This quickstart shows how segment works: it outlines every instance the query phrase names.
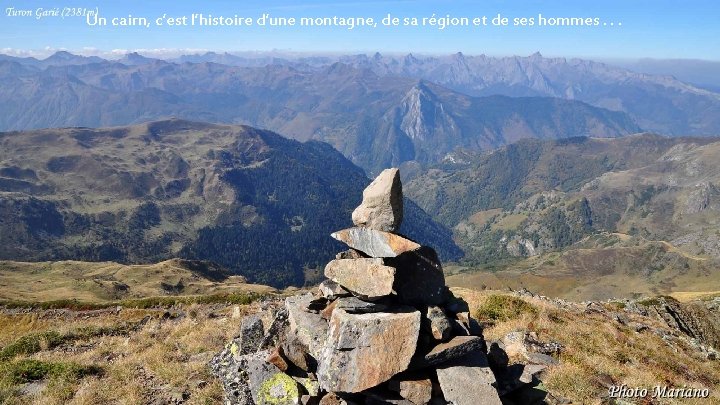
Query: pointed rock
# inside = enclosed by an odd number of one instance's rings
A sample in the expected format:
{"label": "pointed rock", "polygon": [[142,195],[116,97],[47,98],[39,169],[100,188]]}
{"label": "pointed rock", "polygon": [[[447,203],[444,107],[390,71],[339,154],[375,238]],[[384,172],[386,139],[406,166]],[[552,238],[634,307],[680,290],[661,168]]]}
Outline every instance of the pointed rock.
{"label": "pointed rock", "polygon": [[353,223],[357,226],[366,227],[387,232],[394,232],[400,227],[403,216],[403,197],[399,169],[395,168],[385,170],[371,182],[371,183],[363,192],[363,202],[353,211],[352,216]]}
{"label": "pointed rock", "polygon": [[395,277],[395,268],[383,265],[383,259],[377,258],[362,258],[358,259],[336,259],[329,262],[326,266],[324,272],[325,276],[336,282],[352,292],[370,299],[383,297],[392,294]]}
{"label": "pointed rock", "polygon": [[257,314],[244,317],[241,322],[239,338],[237,341],[239,344],[239,349],[238,353],[242,355],[253,352],[261,348],[261,343],[264,336],[264,326],[260,317]]}
{"label": "pointed rock", "polygon": [[420,327],[420,313],[412,308],[402,307],[395,312],[390,312],[363,314],[351,314],[341,309],[334,309],[330,324],[330,333],[319,363],[318,378],[322,389],[331,392],[357,393],[387,381],[396,374],[406,370],[415,351]]}
{"label": "pointed rock", "polygon": [[420,249],[421,245],[401,236],[386,232],[362,227],[354,227],[335,232],[331,236],[352,248],[360,251],[371,257],[378,258],[384,258],[395,257],[407,252]]}
{"label": "pointed rock", "polygon": [[501,405],[502,403],[494,386],[496,380],[488,364],[485,354],[481,351],[475,351],[465,356],[439,366],[437,372],[439,384],[446,400],[456,405],[474,405],[480,403],[490,405]]}

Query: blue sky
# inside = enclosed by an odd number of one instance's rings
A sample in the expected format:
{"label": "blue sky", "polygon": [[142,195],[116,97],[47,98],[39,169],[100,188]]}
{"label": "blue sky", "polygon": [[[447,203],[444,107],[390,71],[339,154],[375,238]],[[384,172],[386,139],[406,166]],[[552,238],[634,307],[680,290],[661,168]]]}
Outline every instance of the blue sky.
{"label": "blue sky", "polygon": [[[218,0],[213,1],[107,0],[74,0],[65,4],[98,9],[102,17],[146,17],[152,21],[164,14],[180,16],[196,13],[257,18],[264,12],[279,17],[374,17],[378,21],[389,13],[394,16],[419,18],[450,15],[454,17],[507,16],[511,26],[451,27],[441,30],[431,27],[384,27],[355,29],[306,27],[157,27],[91,27],[81,18],[46,17],[38,20],[33,17],[12,17],[7,15],[7,7],[34,11],[39,7],[50,8],[63,3],[58,1],[18,0],[0,0],[3,7],[0,16],[0,51],[68,49],[92,54],[96,50],[109,51],[175,49],[227,51],[276,50],[323,52],[366,52],[447,54],[460,51],[468,54],[509,55],[527,55],[537,51],[547,56],[622,58],[648,57],[720,60],[720,4],[711,0],[593,0],[531,0],[363,1],[294,1]],[[598,27],[512,27],[514,17],[537,17],[539,13],[547,17],[598,17],[601,23]]]}

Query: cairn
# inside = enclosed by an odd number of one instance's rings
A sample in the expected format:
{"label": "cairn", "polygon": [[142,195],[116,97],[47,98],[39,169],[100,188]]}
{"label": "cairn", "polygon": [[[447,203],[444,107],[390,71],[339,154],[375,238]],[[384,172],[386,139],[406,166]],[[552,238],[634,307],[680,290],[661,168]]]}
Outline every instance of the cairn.
{"label": "cairn", "polygon": [[266,321],[259,315],[248,316],[242,322],[240,336],[212,361],[211,366],[226,386],[226,404],[457,404],[501,404],[497,384],[486,357],[487,348],[479,325],[470,315],[467,303],[452,296],[446,286],[441,264],[435,251],[396,233],[402,221],[402,188],[398,169],[386,169],[364,190],[362,204],[351,214],[355,227],[334,232],[331,236],[349,247],[325,266],[325,279],[316,292],[286,298]]}

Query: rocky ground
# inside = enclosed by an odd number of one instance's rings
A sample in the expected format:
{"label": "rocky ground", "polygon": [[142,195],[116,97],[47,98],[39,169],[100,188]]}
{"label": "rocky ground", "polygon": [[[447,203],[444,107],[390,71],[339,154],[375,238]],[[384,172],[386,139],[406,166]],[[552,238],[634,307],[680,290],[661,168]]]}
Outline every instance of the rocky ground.
{"label": "rocky ground", "polygon": [[[207,363],[240,333],[241,320],[245,315],[262,313],[277,305],[278,299],[272,298],[245,305],[221,304],[195,304],[136,309],[80,311],[60,309],[1,309],[0,318],[0,403],[15,404],[139,404],[200,404],[221,403],[224,394],[221,381],[212,375]],[[677,329],[657,313],[664,310],[658,299],[576,303],[534,296],[526,293],[453,289],[453,293],[464,298],[481,324],[489,349],[495,343],[504,345],[510,370],[516,364],[528,364],[530,358],[548,352],[557,361],[537,375],[539,381],[527,385],[535,393],[564,402],[583,403],[603,403],[610,384],[650,387],[660,384],[710,388],[712,398],[705,400],[685,400],[681,403],[720,403],[720,369],[716,354],[709,346]],[[700,301],[718,314],[718,298]],[[659,402],[636,400],[638,404]],[[546,344],[537,347],[535,341]]]}

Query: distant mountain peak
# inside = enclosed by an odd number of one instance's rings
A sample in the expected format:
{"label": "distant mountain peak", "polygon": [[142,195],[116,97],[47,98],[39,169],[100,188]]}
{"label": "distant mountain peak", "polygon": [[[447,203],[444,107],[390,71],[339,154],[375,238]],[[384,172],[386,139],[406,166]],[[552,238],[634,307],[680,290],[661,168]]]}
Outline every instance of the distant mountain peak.
{"label": "distant mountain peak", "polygon": [[119,60],[119,62],[124,64],[137,66],[138,65],[144,65],[153,63],[160,60],[158,59],[150,58],[142,55],[137,52],[129,52],[124,57]]}
{"label": "distant mountain peak", "polygon": [[58,51],[51,55],[47,58],[44,60],[52,59],[69,60],[72,58],[77,57],[77,55],[75,55],[67,51],[62,50],[64,51]]}
{"label": "distant mountain peak", "polygon": [[401,104],[403,114],[400,128],[408,137],[422,141],[426,140],[436,132],[451,132],[456,128],[456,124],[450,115],[446,112],[442,102],[438,98],[423,81],[419,81],[416,85],[411,88],[405,96]]}
{"label": "distant mountain peak", "polygon": [[528,59],[535,60],[539,60],[543,59],[543,55],[538,51],[536,51],[528,57]]}

